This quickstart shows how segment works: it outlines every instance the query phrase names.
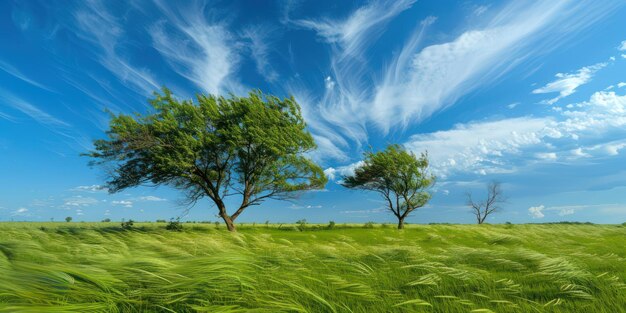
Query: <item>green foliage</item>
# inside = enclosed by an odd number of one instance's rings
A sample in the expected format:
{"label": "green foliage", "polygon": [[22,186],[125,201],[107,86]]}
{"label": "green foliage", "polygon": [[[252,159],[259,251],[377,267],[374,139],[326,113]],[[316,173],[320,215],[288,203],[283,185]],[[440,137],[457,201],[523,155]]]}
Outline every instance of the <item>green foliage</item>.
{"label": "green foliage", "polygon": [[[229,229],[234,230],[234,221],[247,207],[258,204],[269,198],[282,199],[292,196],[294,192],[323,188],[327,181],[322,169],[303,154],[316,148],[313,138],[307,130],[298,105],[293,98],[282,99],[253,91],[246,97],[221,97],[198,95],[196,104],[190,100],[181,101],[174,98],[169,90],[164,88],[162,94],[155,93],[155,98],[150,101],[154,112],[146,115],[113,115],[107,132],[108,138],[94,141],[95,150],[87,154],[93,159],[91,165],[113,166],[106,186],[111,193],[144,184],[168,185],[186,192],[188,200],[192,203],[206,196],[214,202]],[[225,199],[230,196],[239,196],[240,203],[236,211],[230,215],[226,210]]]}
{"label": "green foliage", "polygon": [[366,222],[363,226],[363,228],[369,229],[373,229],[374,227],[374,222],[370,221]]}
{"label": "green foliage", "polygon": [[157,218],[156,223],[167,223],[167,221],[163,219],[158,219]]}
{"label": "green foliage", "polygon": [[135,223],[142,231],[125,232],[103,223],[0,223],[0,312],[349,312],[360,313],[405,312],[511,312],[608,313],[623,312],[626,305],[626,264],[623,251],[626,229],[612,225],[518,225],[509,230],[500,225],[407,225],[407,232],[381,228],[363,229],[359,224],[314,232],[284,231],[275,227],[241,228],[236,236],[211,225],[198,223],[182,232],[171,232],[154,223]]}
{"label": "green foliage", "polygon": [[65,218],[65,221],[69,223],[70,222],[74,219],[73,218],[69,216]]}
{"label": "green foliage", "polygon": [[122,221],[121,224],[122,229],[127,230],[131,230],[134,226],[134,221],[131,219],[127,220],[129,221]]}
{"label": "green foliage", "polygon": [[110,218],[106,218],[102,220],[103,223],[107,223],[111,222],[111,219]]}
{"label": "green foliage", "polygon": [[179,231],[179,232],[183,230],[183,225],[180,221],[180,218],[175,219],[177,220],[171,219],[170,221],[166,226],[165,228],[168,230],[173,231]]}
{"label": "green foliage", "polygon": [[334,229],[336,224],[335,222],[331,220],[330,222],[329,220],[329,224],[328,222],[327,228],[332,230],[333,229]]}
{"label": "green foliage", "polygon": [[298,230],[303,231],[306,229],[307,222],[306,219],[303,219],[296,221],[297,227]]}
{"label": "green foliage", "polygon": [[384,151],[374,152],[366,152],[364,157],[363,164],[355,169],[354,175],[344,177],[342,185],[346,187],[378,192],[384,197],[386,207],[399,219],[398,228],[403,228],[404,220],[412,211],[425,205],[431,199],[430,187],[434,184],[435,178],[428,173],[429,162],[425,152],[419,158],[399,145],[389,145]]}

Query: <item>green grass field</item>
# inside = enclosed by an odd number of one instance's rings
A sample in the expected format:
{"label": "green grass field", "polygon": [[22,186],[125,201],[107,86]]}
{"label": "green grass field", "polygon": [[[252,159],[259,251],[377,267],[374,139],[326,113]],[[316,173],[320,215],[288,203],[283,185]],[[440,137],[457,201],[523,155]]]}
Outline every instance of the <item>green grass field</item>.
{"label": "green grass field", "polygon": [[209,224],[186,224],[183,232],[166,231],[163,224],[136,224],[136,229],[124,232],[117,223],[0,223],[0,312],[589,312],[626,313],[626,227],[613,225],[410,225],[404,231],[388,228],[365,229],[360,227],[297,231],[292,227],[238,225],[239,233],[233,234]]}

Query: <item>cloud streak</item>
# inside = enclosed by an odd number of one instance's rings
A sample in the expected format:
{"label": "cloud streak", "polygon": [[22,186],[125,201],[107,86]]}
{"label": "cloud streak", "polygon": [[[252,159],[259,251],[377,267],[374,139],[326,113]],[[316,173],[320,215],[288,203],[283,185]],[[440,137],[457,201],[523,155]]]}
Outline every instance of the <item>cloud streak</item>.
{"label": "cloud streak", "polygon": [[153,41],[153,46],[163,56],[165,60],[176,73],[188,79],[207,93],[218,94],[225,92],[241,93],[243,88],[240,84],[232,79],[240,59],[237,39],[228,29],[224,22],[210,22],[204,17],[205,7],[199,5],[188,7],[182,13],[161,1],[157,1],[158,6],[169,19],[156,24],[149,28],[149,33]]}
{"label": "cloud streak", "polygon": [[580,69],[575,73],[559,73],[555,75],[557,79],[540,88],[534,89],[531,93],[538,94],[554,93],[557,92],[560,94],[556,97],[548,100],[541,101],[543,103],[551,105],[564,98],[574,93],[579,86],[589,83],[590,82],[594,74],[601,69],[607,66],[608,63],[600,63],[593,65],[584,67]]}

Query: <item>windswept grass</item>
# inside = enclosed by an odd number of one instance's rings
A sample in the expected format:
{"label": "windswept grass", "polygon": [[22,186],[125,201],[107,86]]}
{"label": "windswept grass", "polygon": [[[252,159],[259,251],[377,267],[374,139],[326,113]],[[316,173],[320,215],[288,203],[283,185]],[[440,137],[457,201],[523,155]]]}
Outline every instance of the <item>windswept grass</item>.
{"label": "windswept grass", "polygon": [[240,227],[240,233],[233,234],[206,224],[186,224],[182,232],[166,231],[163,224],[137,224],[135,230],[123,231],[114,223],[0,223],[0,312],[589,312],[626,313],[626,227],[607,225],[482,225],[412,225],[403,231],[387,228],[336,228],[332,230],[304,231],[285,230],[263,225]]}

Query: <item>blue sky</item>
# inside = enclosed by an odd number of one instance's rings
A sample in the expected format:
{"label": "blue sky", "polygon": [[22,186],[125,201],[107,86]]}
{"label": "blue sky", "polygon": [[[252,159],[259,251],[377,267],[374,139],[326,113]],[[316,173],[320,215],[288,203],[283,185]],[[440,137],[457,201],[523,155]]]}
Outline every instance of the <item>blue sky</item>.
{"label": "blue sky", "polygon": [[463,195],[469,191],[480,197],[488,181],[500,180],[508,199],[503,211],[488,220],[493,223],[510,222],[589,221],[603,223],[626,222],[626,18],[626,5],[619,1],[503,1],[267,1],[178,2],[158,1],[0,1],[0,201],[0,220],[60,220],[67,216],[86,221],[131,219],[152,220],[181,216],[185,219],[217,221],[215,209],[203,200],[191,208],[184,206],[181,193],[167,188],[137,188],[110,195],[98,188],[106,178],[101,169],[87,167],[88,160],[79,154],[91,149],[92,139],[102,138],[107,127],[107,109],[116,112],[146,112],[148,96],[162,86],[168,86],[179,98],[188,98],[199,92],[218,94],[244,94],[254,87],[281,96],[294,95],[320,148],[310,155],[325,168],[330,181],[325,190],[307,193],[292,203],[271,201],[248,209],[237,221],[291,222],[303,218],[315,222],[338,222],[393,221],[376,194],[344,190],[336,181],[357,165],[365,148],[382,149],[387,143],[399,143],[417,153],[428,150],[436,182],[431,203],[408,218],[411,223],[448,222],[473,223]]}

